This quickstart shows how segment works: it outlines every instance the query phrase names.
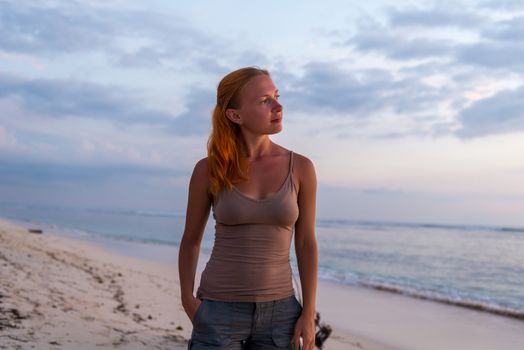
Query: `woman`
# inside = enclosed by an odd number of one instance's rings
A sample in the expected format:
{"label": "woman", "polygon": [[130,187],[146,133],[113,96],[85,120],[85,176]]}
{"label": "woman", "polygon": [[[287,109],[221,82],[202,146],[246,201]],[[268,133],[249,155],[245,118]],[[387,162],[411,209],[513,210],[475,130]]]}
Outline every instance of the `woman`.
{"label": "woman", "polygon": [[[182,304],[194,326],[188,349],[298,349],[302,339],[303,349],[312,350],[314,346],[318,254],[314,228],[315,223],[316,177],[314,167],[310,160],[271,141],[269,135],[282,131],[282,106],[278,101],[278,92],[268,72],[259,68],[248,67],[231,72],[222,79],[217,90],[217,102],[212,119],[213,128],[208,143],[208,156],[196,164],[190,182],[185,228],[179,251],[179,268]],[[211,207],[216,221],[213,251],[204,271],[195,298],[193,291],[200,244]],[[299,303],[294,295],[289,257],[293,228],[295,232],[295,247],[303,295],[303,305]]]}

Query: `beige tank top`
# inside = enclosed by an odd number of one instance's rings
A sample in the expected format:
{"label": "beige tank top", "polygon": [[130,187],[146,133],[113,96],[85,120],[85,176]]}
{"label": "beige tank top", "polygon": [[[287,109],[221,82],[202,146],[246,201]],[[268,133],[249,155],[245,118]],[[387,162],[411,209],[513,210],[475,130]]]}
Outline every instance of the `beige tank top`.
{"label": "beige tank top", "polygon": [[291,150],[288,176],[278,191],[270,197],[259,200],[247,196],[235,187],[231,190],[225,189],[221,191],[212,205],[213,215],[216,221],[215,230],[215,240],[211,255],[201,276],[200,286],[197,291],[197,297],[221,301],[258,302],[270,301],[285,298],[294,294],[292,282],[292,273],[289,258],[289,253],[293,232],[293,228],[299,214],[296,189],[293,180],[293,153]]}

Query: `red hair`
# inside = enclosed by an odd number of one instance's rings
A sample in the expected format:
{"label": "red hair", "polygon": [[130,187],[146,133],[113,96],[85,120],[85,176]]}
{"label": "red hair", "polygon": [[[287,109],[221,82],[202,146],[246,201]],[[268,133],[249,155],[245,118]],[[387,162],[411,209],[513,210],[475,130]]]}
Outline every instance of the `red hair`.
{"label": "red hair", "polygon": [[254,77],[261,75],[265,75],[269,76],[269,71],[254,67],[246,67],[234,71],[226,75],[220,82],[217,89],[217,102],[212,115],[212,130],[208,140],[207,148],[208,152],[208,163],[210,183],[210,191],[215,196],[224,188],[231,189],[234,183],[247,180],[246,167],[246,161],[242,155],[242,141],[238,124],[234,123],[226,117],[226,110],[229,108],[239,108],[239,98],[242,88]]}

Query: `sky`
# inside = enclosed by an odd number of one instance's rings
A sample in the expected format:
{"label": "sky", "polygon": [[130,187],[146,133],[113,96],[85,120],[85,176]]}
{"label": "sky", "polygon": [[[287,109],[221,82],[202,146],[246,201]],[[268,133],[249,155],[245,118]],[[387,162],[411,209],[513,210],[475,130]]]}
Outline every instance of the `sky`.
{"label": "sky", "polygon": [[524,226],[524,9],[522,0],[432,1],[262,1],[106,1],[22,1],[0,0],[0,204],[47,205],[67,207],[160,210],[182,213],[186,210],[188,182],[195,162],[206,156],[206,145],[217,84],[225,74],[243,66],[258,66],[269,70],[280,92],[284,110],[283,132],[271,137],[274,141],[313,160],[318,178],[317,216],[324,219]]}

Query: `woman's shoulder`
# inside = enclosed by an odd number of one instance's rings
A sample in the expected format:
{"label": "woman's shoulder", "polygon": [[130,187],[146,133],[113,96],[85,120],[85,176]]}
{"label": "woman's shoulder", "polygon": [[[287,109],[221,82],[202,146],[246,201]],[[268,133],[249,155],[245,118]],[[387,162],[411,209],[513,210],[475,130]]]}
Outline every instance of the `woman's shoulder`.
{"label": "woman's shoulder", "polygon": [[208,165],[208,157],[205,157],[196,162],[195,167],[194,165],[193,173],[192,177],[198,179],[202,180],[207,181],[209,176]]}
{"label": "woman's shoulder", "polygon": [[205,157],[197,161],[194,168],[196,169],[194,170],[206,170],[207,172],[208,166],[208,157]]}
{"label": "woman's shoulder", "polygon": [[293,158],[294,168],[298,166],[298,167],[307,169],[313,167],[313,162],[307,157],[301,154],[294,151],[288,149],[280,145],[276,144],[275,145],[277,148],[277,153],[278,153],[283,156],[288,156],[290,152],[293,152]]}
{"label": "woman's shoulder", "polygon": [[313,162],[307,157],[299,153],[293,152],[294,156],[293,155],[294,161],[294,169],[302,173],[304,172],[308,172],[315,171]]}
{"label": "woman's shoulder", "polygon": [[295,182],[298,186],[298,190],[300,193],[302,188],[310,188],[316,186],[316,173],[314,165],[312,161],[307,157],[299,153],[293,152],[293,171]]}

